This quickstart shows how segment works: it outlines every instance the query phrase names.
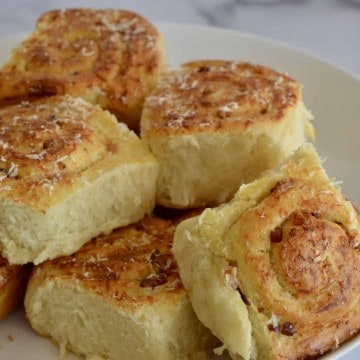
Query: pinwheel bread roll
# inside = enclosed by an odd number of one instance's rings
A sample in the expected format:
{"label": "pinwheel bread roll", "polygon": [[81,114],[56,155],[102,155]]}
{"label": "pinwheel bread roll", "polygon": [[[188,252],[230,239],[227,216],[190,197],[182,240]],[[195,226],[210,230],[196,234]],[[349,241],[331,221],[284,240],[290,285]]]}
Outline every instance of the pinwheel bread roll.
{"label": "pinwheel bread roll", "polygon": [[230,203],[218,208],[205,210],[199,217],[182,222],[177,228],[174,240],[174,251],[182,281],[187,289],[194,309],[200,319],[223,343],[223,349],[228,349],[233,359],[296,359],[315,358],[334,348],[360,331],[360,287],[359,216],[352,206],[330,182],[313,147],[306,144],[280,169],[252,183],[242,186]]}
{"label": "pinwheel bread roll", "polygon": [[138,128],[144,97],[162,67],[162,40],[156,28],[144,18],[132,12],[116,10],[69,9],[67,10],[53,10],[44,14],[38,19],[35,31],[14,50],[0,73],[0,104],[7,104],[38,97],[68,94],[79,97],[108,109],[117,115],[121,121],[125,121],[133,130]]}
{"label": "pinwheel bread roll", "polygon": [[160,79],[146,101],[141,121],[141,136],[160,162],[157,201],[162,205],[178,208],[188,208],[224,202],[232,196],[242,182],[252,181],[264,171],[277,166],[305,141],[306,136],[313,137],[314,133],[312,126],[309,122],[311,116],[302,102],[300,85],[296,81],[285,75],[268,68],[247,63],[208,60],[191,62],[184,65],[178,70],[169,73]]}
{"label": "pinwheel bread roll", "polygon": [[103,232],[108,232],[117,227],[138,221],[147,213],[151,212],[154,205],[158,166],[154,158],[145,148],[136,135],[123,124],[119,124],[110,113],[80,99],[67,96],[56,96],[30,103],[26,103],[0,108],[0,245],[3,255],[12,263],[22,264],[29,262],[39,263],[47,259],[74,252],[93,237]]}
{"label": "pinwheel bread roll", "polygon": [[4,257],[0,256],[0,319],[2,319],[19,306],[23,301],[25,293],[27,282],[30,274],[31,268],[29,265],[10,265],[8,261]]}
{"label": "pinwheel bread roll", "polygon": [[207,359],[208,350],[217,342],[208,329],[200,323],[193,311],[185,290],[179,278],[177,267],[171,252],[171,248],[175,224],[155,217],[146,217],[141,222],[114,231],[110,234],[93,240],[72,256],[64,257],[43,263],[34,270],[29,283],[25,303],[27,316],[33,328],[43,336],[50,337],[64,349],[70,350],[89,359],[98,358],[111,360],[126,359],[148,360],[181,359]]}

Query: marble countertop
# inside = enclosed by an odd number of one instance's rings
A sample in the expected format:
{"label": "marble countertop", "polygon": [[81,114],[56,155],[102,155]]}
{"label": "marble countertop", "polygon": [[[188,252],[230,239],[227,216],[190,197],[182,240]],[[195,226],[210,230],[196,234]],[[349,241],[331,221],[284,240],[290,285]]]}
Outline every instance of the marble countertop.
{"label": "marble countertop", "polygon": [[[71,7],[122,8],[138,12],[150,20],[156,22],[191,23],[217,26],[234,29],[278,40],[288,45],[313,54],[333,63],[360,78],[360,0],[158,0],[154,1],[146,0],[124,0],[120,1],[110,0],[64,0],[60,2],[47,0],[14,0],[0,2],[0,37],[10,36],[32,30],[36,19],[41,13],[49,9],[60,7],[64,8]],[[350,360],[360,359],[360,347],[341,359]]]}

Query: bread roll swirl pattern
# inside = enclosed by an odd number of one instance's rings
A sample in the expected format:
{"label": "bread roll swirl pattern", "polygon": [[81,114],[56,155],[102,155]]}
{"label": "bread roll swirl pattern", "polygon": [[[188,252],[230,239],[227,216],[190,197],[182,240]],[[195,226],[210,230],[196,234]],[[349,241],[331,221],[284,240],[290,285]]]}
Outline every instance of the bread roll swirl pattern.
{"label": "bread roll swirl pattern", "polygon": [[0,74],[0,103],[7,103],[29,98],[59,94],[68,94],[82,97],[88,101],[99,104],[117,114],[122,121],[127,121],[132,128],[137,127],[145,94],[159,72],[161,65],[161,43],[160,36],[154,26],[138,15],[127,11],[112,10],[69,9],[64,11],[55,10],[45,13],[38,19],[35,31],[14,51]]}
{"label": "bread roll swirl pattern", "polygon": [[67,97],[63,98],[52,98],[50,102],[45,103],[41,102],[33,103],[24,102],[16,106],[2,108],[0,112],[1,154],[1,168],[4,174],[13,177],[15,171],[11,171],[11,167],[17,169],[15,178],[20,179],[39,180],[44,176],[64,175],[85,169],[93,162],[104,157],[107,152],[107,142],[110,148],[110,140],[106,138],[105,134],[96,131],[96,127],[89,120],[98,110],[90,104],[75,98]]}
{"label": "bread roll swirl pattern", "polygon": [[[234,245],[234,254],[237,254],[237,265],[239,276],[239,288],[252,307],[250,314],[257,321],[276,317],[276,321],[268,320],[269,336],[285,344],[284,335],[294,336],[294,342],[284,353],[290,358],[290,354],[297,354],[298,359],[306,355],[317,355],[336,346],[354,333],[359,330],[359,298],[360,280],[358,275],[360,268],[360,255],[357,246],[359,234],[359,223],[354,210],[334,189],[323,184],[319,186],[311,182],[288,178],[277,183],[270,193],[253,208],[247,210],[229,232],[229,236]],[[310,354],[305,352],[316,342],[321,342],[321,347],[311,349]]]}
{"label": "bread roll swirl pattern", "polygon": [[[310,294],[311,309],[320,315],[327,314],[331,309],[339,315],[339,309],[335,308],[340,305],[343,310],[343,305],[352,299],[358,283],[356,272],[359,267],[355,252],[351,245],[352,237],[339,224],[325,218],[320,218],[310,213],[306,212],[293,214],[289,220],[285,221],[280,227],[282,239],[279,243],[272,244],[270,252],[270,261],[276,271],[278,281],[281,287],[286,290],[294,297],[308,301]],[[273,236],[270,232],[270,242]]]}
{"label": "bread roll swirl pattern", "polygon": [[[231,342],[230,332],[225,329],[219,330],[220,324],[212,327],[235,359],[239,354],[245,358],[274,359],[298,359],[317,357],[334,348],[360,330],[360,277],[360,254],[359,250],[360,228],[359,216],[352,204],[343,198],[339,190],[332,185],[325,173],[313,148],[308,145],[296,153],[289,162],[280,169],[252,183],[242,186],[231,202],[222,208],[207,210],[195,221],[181,224],[176,232],[174,248],[182,279],[186,287],[190,287],[190,296],[195,291],[202,291],[198,288],[191,289],[195,280],[198,285],[203,274],[189,275],[187,268],[192,267],[184,261],[185,251],[195,251],[191,242],[197,242],[209,252],[210,266],[214,271],[216,263],[222,261],[220,276],[225,287],[239,293],[247,311],[232,330],[239,333],[244,326],[249,326],[254,344],[249,341],[243,348]],[[191,270],[194,274],[197,268],[195,261]],[[195,309],[200,307],[195,296]],[[229,309],[216,309],[225,314]]]}
{"label": "bread roll swirl pattern", "polygon": [[157,202],[167,207],[182,208],[200,207],[222,203],[230,199],[240,185],[258,178],[263,172],[279,165],[310,137],[314,138],[314,131],[310,122],[311,116],[302,101],[300,84],[286,75],[265,67],[246,63],[226,61],[205,60],[185,64],[178,70],[165,74],[157,83],[146,100],[141,120],[141,137],[160,162],[160,174],[158,182]]}
{"label": "bread roll swirl pattern", "polygon": [[[1,184],[0,191],[4,194],[13,198],[28,194],[27,199],[36,207],[35,200],[42,193],[47,194],[53,191],[58,184],[72,185],[83,172],[110,155],[115,154],[119,145],[116,135],[116,124],[111,116],[105,116],[102,110],[80,99],[66,96],[64,97],[52,97],[45,101],[39,101],[32,103],[24,102],[19,105],[5,107],[0,110],[0,132],[1,136],[0,151],[0,178]],[[102,116],[101,125],[98,121]]]}
{"label": "bread roll swirl pattern", "polygon": [[[188,133],[214,130],[219,131],[226,131],[233,128],[241,128],[245,130],[249,128],[256,128],[269,121],[273,123],[280,122],[288,111],[301,101],[301,85],[285,74],[281,74],[269,68],[244,62],[205,60],[183,64],[179,71],[171,73],[158,82],[156,88],[147,99],[146,104],[147,117],[150,121],[144,123],[144,130],[148,128],[154,131],[159,131],[177,133]],[[313,135],[313,131],[309,123],[306,130]]]}

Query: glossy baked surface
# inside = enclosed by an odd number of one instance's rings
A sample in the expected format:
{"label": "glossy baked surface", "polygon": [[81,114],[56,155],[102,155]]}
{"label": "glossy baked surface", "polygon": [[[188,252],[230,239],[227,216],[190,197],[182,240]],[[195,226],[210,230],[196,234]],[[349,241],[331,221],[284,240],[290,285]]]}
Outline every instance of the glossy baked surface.
{"label": "glossy baked surface", "polygon": [[144,304],[150,304],[155,301],[163,298],[170,302],[186,295],[179,277],[176,264],[171,251],[173,234],[175,230],[175,223],[154,217],[145,217],[145,219],[136,224],[115,230],[111,234],[98,237],[84,246],[72,256],[62,257],[43,264],[36,269],[33,276],[34,280],[39,281],[39,278],[76,282],[84,288],[99,294],[103,297],[120,305],[128,308],[137,307],[141,308]]}
{"label": "glossy baked surface", "polygon": [[154,89],[146,101],[142,127],[148,131],[161,131],[173,133],[185,133],[220,131],[228,131],[232,129],[254,130],[268,122],[275,124],[283,119],[292,109],[296,109],[301,101],[301,85],[290,77],[269,68],[244,62],[214,60],[193,61],[182,65],[179,70],[165,74],[157,83]]}
{"label": "glossy baked surface", "polygon": [[[147,155],[145,151],[137,142],[134,135],[122,132],[114,117],[99,107],[86,102],[78,98],[67,96],[54,96],[31,102],[22,102],[18,105],[7,106],[0,109],[0,131],[1,135],[0,150],[0,195],[42,210],[64,199],[67,195],[75,191],[102,174],[117,166],[120,162],[132,162],[135,157],[140,154]],[[132,151],[127,150],[131,147]]]}
{"label": "glossy baked surface", "polygon": [[35,30],[12,54],[0,73],[0,103],[12,103],[18,100],[65,93],[81,97],[94,103],[98,103],[115,113],[132,127],[136,127],[139,120],[143,99],[148,89],[160,70],[162,59],[160,35],[154,26],[139,15],[126,11],[112,10],[71,9],[69,10],[53,10],[44,14],[38,19]]}

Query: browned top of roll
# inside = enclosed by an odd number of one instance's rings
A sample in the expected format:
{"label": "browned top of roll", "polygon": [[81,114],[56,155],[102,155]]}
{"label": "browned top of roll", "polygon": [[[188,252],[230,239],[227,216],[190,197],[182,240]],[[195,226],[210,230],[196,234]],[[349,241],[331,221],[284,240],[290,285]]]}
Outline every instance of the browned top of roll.
{"label": "browned top of roll", "polygon": [[[0,195],[8,197],[14,201],[18,201],[42,208],[47,197],[51,194],[56,202],[55,190],[58,186],[63,185],[62,194],[57,194],[61,197],[74,186],[83,173],[88,172],[96,164],[102,164],[102,168],[96,170],[95,177],[115,164],[105,164],[100,161],[110,161],[111,155],[115,156],[128,147],[127,143],[123,143],[116,119],[99,107],[88,103],[80,99],[67,96],[55,96],[30,103],[26,102],[16,105],[0,108]],[[84,182],[78,181],[84,186]]]}
{"label": "browned top of roll", "polygon": [[67,93],[76,96],[80,96],[89,101],[100,104],[129,120],[138,121],[144,96],[160,68],[161,62],[160,35],[153,25],[139,15],[128,11],[114,10],[69,9],[48,11],[38,19],[35,31],[13,52],[0,77],[0,103],[13,102],[17,99]]}
{"label": "browned top of roll", "polygon": [[157,84],[146,101],[142,121],[142,128],[156,131],[189,133],[194,132],[218,130],[226,130],[236,128],[246,129],[256,127],[268,122],[279,122],[290,109],[295,109],[301,99],[301,89],[299,84],[290,77],[269,68],[244,62],[239,62],[207,60],[186,63],[179,70],[166,74]]}
{"label": "browned top of roll", "polygon": [[170,302],[173,296],[185,296],[185,291],[179,277],[176,263],[171,252],[172,240],[175,226],[173,222],[154,217],[147,217],[139,223],[115,230],[111,234],[98,237],[87,244],[72,256],[66,256],[41,264],[32,276],[67,281],[77,281],[81,286],[110,300],[126,306],[139,307],[146,303],[151,303],[158,300],[165,299]]}
{"label": "browned top of roll", "polygon": [[264,321],[262,326],[266,325],[265,334],[272,343],[274,353],[282,354],[275,358],[298,359],[319,355],[330,350],[360,331],[360,259],[359,244],[360,234],[359,217],[349,201],[344,200],[341,194],[329,181],[321,170],[321,166],[307,166],[304,159],[289,162],[282,170],[282,177],[273,183],[265,178],[249,186],[271,185],[267,192],[264,188],[257,204],[248,208],[241,216],[233,227],[231,236],[234,251],[237,255],[238,275],[242,295],[250,302],[255,321]]}

